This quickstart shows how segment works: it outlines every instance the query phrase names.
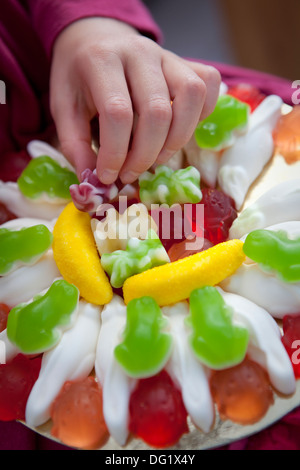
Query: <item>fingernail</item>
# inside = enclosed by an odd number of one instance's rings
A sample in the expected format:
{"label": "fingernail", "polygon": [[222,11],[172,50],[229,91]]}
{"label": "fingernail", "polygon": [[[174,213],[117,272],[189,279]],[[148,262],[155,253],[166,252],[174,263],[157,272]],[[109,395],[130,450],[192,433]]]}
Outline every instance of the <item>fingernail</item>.
{"label": "fingernail", "polygon": [[118,174],[118,171],[114,170],[111,170],[107,169],[101,174],[100,179],[103,184],[110,184],[114,182],[117,178]]}
{"label": "fingernail", "polygon": [[170,151],[166,149],[164,150],[162,150],[158,156],[157,159],[156,163],[158,164],[162,164],[168,161],[175,153],[174,151]]}
{"label": "fingernail", "polygon": [[138,179],[139,175],[138,173],[131,171],[127,172],[125,172],[125,173],[121,175],[121,179],[124,184],[127,184],[132,183]]}

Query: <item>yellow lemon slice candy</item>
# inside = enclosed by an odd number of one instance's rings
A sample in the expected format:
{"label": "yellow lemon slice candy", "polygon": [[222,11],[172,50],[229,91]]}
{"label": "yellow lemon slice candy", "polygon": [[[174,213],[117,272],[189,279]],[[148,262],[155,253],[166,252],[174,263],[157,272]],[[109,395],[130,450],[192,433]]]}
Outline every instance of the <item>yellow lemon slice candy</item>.
{"label": "yellow lemon slice candy", "polygon": [[79,289],[81,297],[92,304],[103,305],[111,301],[113,294],[112,288],[106,275],[102,267],[91,228],[91,219],[89,214],[79,211],[72,202],[67,205],[58,218],[53,231],[53,253],[55,261],[60,272],[64,279],[73,284]]}
{"label": "yellow lemon slice candy", "polygon": [[123,286],[124,299],[126,304],[132,299],[144,296],[152,296],[160,306],[164,306],[179,302],[188,298],[194,289],[210,285],[213,286],[218,284],[227,277],[231,275],[238,269],[245,259],[245,255],[243,252],[243,242],[239,240],[232,240],[218,244],[207,250],[176,261],[171,263],[150,269],[140,274],[135,275],[127,279]]}

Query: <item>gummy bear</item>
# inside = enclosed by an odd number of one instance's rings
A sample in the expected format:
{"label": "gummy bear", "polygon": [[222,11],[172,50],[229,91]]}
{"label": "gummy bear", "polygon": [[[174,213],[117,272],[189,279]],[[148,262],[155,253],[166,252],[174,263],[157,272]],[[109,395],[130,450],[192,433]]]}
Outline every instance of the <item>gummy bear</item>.
{"label": "gummy bear", "polygon": [[36,199],[46,194],[50,199],[69,200],[71,199],[70,191],[69,189],[72,184],[78,184],[78,179],[75,173],[66,168],[61,167],[57,162],[50,157],[46,156],[42,156],[31,160],[18,179],[18,187],[24,196],[31,199]]}
{"label": "gummy bear", "polygon": [[207,366],[213,369],[223,369],[240,363],[245,357],[247,350],[249,333],[247,329],[233,324],[232,319],[232,313],[230,308],[225,302],[217,289],[211,286],[207,286],[193,291],[190,296],[190,314],[186,320],[187,326],[191,329],[190,342],[191,348],[198,359]]}
{"label": "gummy bear", "polygon": [[229,95],[221,95],[218,99],[215,109],[208,117],[199,123],[195,131],[195,138],[199,148],[210,149],[217,151],[232,145],[235,133],[239,132],[239,133],[243,132],[247,129],[250,107],[246,104]]}
{"label": "gummy bear", "polygon": [[64,385],[51,407],[51,416],[53,423],[51,434],[65,444],[72,447],[89,450],[100,448],[105,443],[109,436],[107,428],[104,420],[103,409],[102,392],[94,377],[91,376],[81,381],[75,382],[68,381]]}
{"label": "gummy bear", "polygon": [[232,96],[249,105],[251,109],[252,113],[265,98],[267,96],[259,90],[259,89],[252,85],[245,83],[241,83],[231,87],[227,89],[227,94]]}
{"label": "gummy bear", "polygon": [[129,407],[130,416],[129,425],[129,430],[136,436],[141,439],[149,445],[158,448],[165,448],[176,444],[183,434],[188,432],[187,419],[187,413],[185,409],[180,391],[176,387],[165,369],[157,375],[149,378],[140,380],[131,395]]}
{"label": "gummy bear", "polygon": [[201,201],[202,195],[200,187],[200,172],[194,167],[190,166],[184,169],[174,170],[165,165],[158,165],[155,170],[154,174],[148,171],[144,172],[139,178],[139,191],[140,199],[149,209],[152,204],[167,204],[170,206],[177,204],[196,203]]}
{"label": "gummy bear", "polygon": [[41,364],[41,357],[39,356],[30,360],[27,356],[20,354],[13,359],[5,364],[0,365],[0,420],[7,421],[19,419],[25,419],[25,411],[28,398],[32,388],[39,375]]}
{"label": "gummy bear", "polygon": [[0,226],[5,223],[11,220],[16,219],[16,215],[14,214],[9,210],[8,209],[5,204],[1,203],[0,204]]}
{"label": "gummy bear", "polygon": [[[203,197],[201,203],[204,207],[204,222],[203,220],[204,229],[203,236],[213,244],[222,243],[228,239],[230,228],[233,222],[237,217],[237,213],[233,199],[225,194],[224,192],[217,189],[209,188],[203,188],[202,193]],[[186,216],[191,226],[192,232],[196,232],[202,227],[197,227],[197,219],[195,215],[195,209],[192,207],[192,218],[189,213]]]}
{"label": "gummy bear", "polygon": [[7,325],[7,321],[9,312],[10,312],[10,308],[8,305],[1,303],[0,304],[0,332],[6,329]]}
{"label": "gummy bear", "polygon": [[101,265],[110,277],[111,285],[116,288],[120,288],[124,283],[127,278],[139,273],[143,272],[153,267],[162,265],[170,262],[168,255],[155,231],[149,229],[148,236],[144,241],[137,238],[132,238],[128,240],[126,250],[117,250],[111,253],[104,253],[101,258]]}
{"label": "gummy bear", "polygon": [[300,106],[294,106],[291,112],[287,114],[282,115],[278,121],[277,125],[273,132],[273,137],[275,145],[278,151],[284,157],[288,164],[294,163],[300,159],[300,134],[299,130],[300,124]]}
{"label": "gummy bear", "polygon": [[291,360],[291,361],[296,379],[300,378],[300,311],[299,314],[293,315],[285,315],[283,318],[283,324],[282,322],[283,331],[282,342]]}
{"label": "gummy bear", "polygon": [[38,261],[51,246],[53,238],[52,234],[46,226],[42,224],[24,228],[17,230],[12,230],[4,228],[0,228],[0,244],[1,248],[0,265],[0,275],[4,275],[7,274],[19,265],[31,265]]}
{"label": "gummy bear", "polygon": [[0,165],[0,180],[7,182],[16,182],[20,176],[31,160],[30,156],[25,150],[18,152],[9,152],[1,156]]}
{"label": "gummy bear", "polygon": [[289,239],[288,235],[283,231],[276,232],[269,230],[254,230],[246,237],[243,248],[245,254],[252,260],[258,263],[264,271],[275,271],[279,277],[286,282],[300,282],[300,238],[294,239]]}
{"label": "gummy bear", "polygon": [[123,341],[115,348],[114,353],[117,360],[129,376],[136,378],[141,378],[148,377],[157,373],[164,367],[171,353],[172,341],[172,337],[163,331],[167,321],[163,316],[158,304],[150,297],[141,297],[143,298],[131,300],[127,307],[127,321]]}
{"label": "gummy bear", "polygon": [[64,330],[72,326],[78,307],[79,290],[73,285],[63,280],[57,280],[51,286],[45,294],[36,296],[32,301],[27,304],[21,304],[13,308],[10,312],[7,325],[7,335],[10,341],[16,345],[23,353],[30,354],[34,354],[46,351],[58,343]]}
{"label": "gummy bear", "polygon": [[246,357],[242,363],[234,367],[220,371],[215,371],[211,378],[211,389],[213,397],[217,405],[222,420],[228,419],[242,425],[247,425],[256,423],[264,416],[274,401],[272,389],[267,375],[263,368],[253,361]]}

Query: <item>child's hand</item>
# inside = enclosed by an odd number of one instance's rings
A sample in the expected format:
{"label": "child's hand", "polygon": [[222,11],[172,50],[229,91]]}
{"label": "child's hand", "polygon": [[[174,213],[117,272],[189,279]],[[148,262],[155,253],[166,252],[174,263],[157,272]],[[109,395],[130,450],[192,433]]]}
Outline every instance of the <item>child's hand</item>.
{"label": "child's hand", "polygon": [[[190,139],[198,122],[213,111],[219,93],[220,75],[214,68],[197,63],[187,61],[164,49],[151,40],[142,36],[134,29],[126,24],[107,18],[88,18],[74,23],[64,30],[55,42],[52,65],[50,91],[51,109],[56,126],[62,152],[72,162],[80,176],[85,168],[96,169],[99,177],[103,183],[112,183],[119,175],[124,183],[132,182],[155,163],[164,163]],[[100,147],[98,157],[91,148],[91,136],[90,121],[99,113]]]}

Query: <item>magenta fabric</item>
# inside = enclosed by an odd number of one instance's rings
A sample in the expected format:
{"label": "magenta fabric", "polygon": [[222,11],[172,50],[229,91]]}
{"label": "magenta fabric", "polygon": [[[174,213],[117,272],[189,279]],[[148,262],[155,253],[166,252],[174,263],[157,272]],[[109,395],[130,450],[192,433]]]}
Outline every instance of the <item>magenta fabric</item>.
{"label": "magenta fabric", "polygon": [[[159,29],[142,3],[137,0],[1,0],[0,33],[0,80],[4,81],[7,88],[7,105],[0,105],[0,159],[4,159],[9,152],[21,152],[29,141],[35,138],[48,140],[55,130],[49,113],[48,94],[49,67],[52,47],[56,37],[67,25],[81,18],[92,16],[100,16],[113,17],[127,22],[155,40],[160,41],[162,37]],[[255,435],[221,448],[221,450],[300,450],[300,408],[297,408],[275,424]],[[220,71],[224,82],[230,86],[241,82],[253,84],[266,94],[279,94],[287,104],[291,104],[292,89],[290,81],[267,74],[224,64],[208,62]],[[19,423],[13,422],[0,422],[0,450],[68,450],[69,448],[58,444],[37,434]]]}
{"label": "magenta fabric", "polygon": [[213,62],[201,61],[201,62],[215,66],[220,72],[225,83],[229,86],[233,86],[242,83],[248,83],[254,86],[267,95],[276,94],[281,97],[286,104],[292,105],[292,95],[295,91],[292,87],[292,81],[263,72],[235,66]]}

